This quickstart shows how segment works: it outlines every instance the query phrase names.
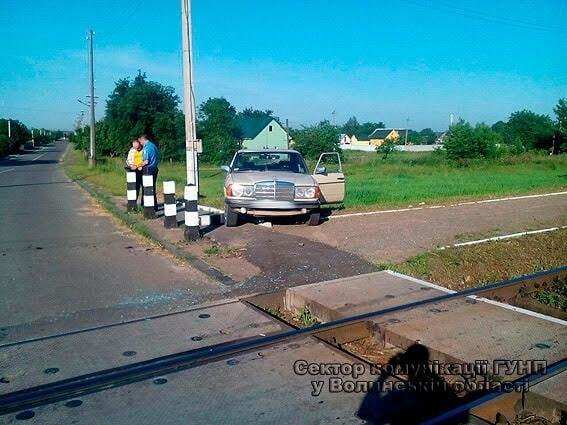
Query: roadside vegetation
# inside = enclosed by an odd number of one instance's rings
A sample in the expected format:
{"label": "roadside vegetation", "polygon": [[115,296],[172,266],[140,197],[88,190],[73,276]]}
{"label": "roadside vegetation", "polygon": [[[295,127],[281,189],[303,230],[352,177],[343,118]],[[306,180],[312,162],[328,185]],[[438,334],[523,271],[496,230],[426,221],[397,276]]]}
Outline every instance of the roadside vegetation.
{"label": "roadside vegetation", "polygon": [[[507,122],[499,122],[490,127],[483,124],[471,125],[461,120],[449,129],[444,146],[435,152],[413,153],[395,151],[391,141],[378,148],[378,152],[340,151],[339,134],[369,133],[386,125],[382,122],[359,122],[353,116],[342,126],[333,125],[327,121],[290,130],[294,147],[304,154],[311,169],[321,151],[339,151],[343,159],[343,168],[347,178],[347,194],[344,203],[334,208],[365,209],[497,196],[563,189],[567,186],[567,159],[565,155],[548,155],[551,150],[556,154],[565,149],[566,132],[561,123],[567,122],[567,102],[562,98],[555,107],[556,120],[526,110],[513,113]],[[181,197],[186,174],[184,163],[184,118],[179,106],[181,101],[172,88],[149,80],[141,71],[136,77],[119,80],[108,99],[104,118],[97,123],[97,168],[90,171],[80,152],[87,152],[89,127],[78,129],[71,139],[79,153],[69,154],[69,166],[73,173],[99,186],[112,195],[123,196],[125,189],[123,162],[132,140],[141,133],[147,133],[159,143],[161,158],[159,181],[175,180]],[[249,108],[239,111],[224,98],[209,98],[198,107],[197,136],[203,140],[203,152],[200,156],[200,203],[221,208],[223,201],[222,185],[224,174],[217,165],[227,163],[240,145],[240,135],[236,122],[239,118],[269,116],[277,120],[272,111]],[[436,134],[432,129],[425,129],[419,132],[410,132],[408,140],[413,143],[431,143]],[[153,99],[140,103],[139,99]]]}
{"label": "roadside vegetation", "polygon": [[[32,130],[20,121],[12,119],[0,118],[0,158],[1,158],[11,153],[17,153],[26,142],[32,139]],[[59,131],[52,131],[45,129],[35,129],[33,138],[36,144],[44,144],[57,139],[63,136],[63,132]]]}
{"label": "roadside vegetation", "polygon": [[[438,153],[410,153],[394,152],[386,163],[371,152],[345,152],[343,168],[347,177],[347,195],[344,203],[337,207],[352,210],[398,206],[416,205],[423,201],[427,203],[461,199],[468,199],[564,189],[567,185],[567,157],[563,155],[553,156],[531,153],[475,163],[465,167],[454,167],[446,163]],[[72,175],[101,187],[113,196],[125,196],[124,158],[99,158],[96,169],[89,169],[87,161],[79,151],[74,150],[65,158]],[[219,208],[223,205],[223,183],[225,175],[216,164],[203,164],[200,168],[200,203]],[[166,161],[160,166],[159,181],[176,180],[177,195],[181,197],[186,177],[185,167],[183,163]],[[309,161],[312,168],[315,162]]]}
{"label": "roadside vegetation", "polygon": [[[551,232],[525,236],[512,239],[489,242],[476,245],[457,247],[427,252],[413,257],[399,264],[380,264],[381,268],[390,269],[441,285],[454,290],[459,290],[552,268],[563,266],[567,265],[567,228]],[[541,301],[547,298],[546,304],[565,305],[565,283],[550,293],[542,293],[538,296]]]}

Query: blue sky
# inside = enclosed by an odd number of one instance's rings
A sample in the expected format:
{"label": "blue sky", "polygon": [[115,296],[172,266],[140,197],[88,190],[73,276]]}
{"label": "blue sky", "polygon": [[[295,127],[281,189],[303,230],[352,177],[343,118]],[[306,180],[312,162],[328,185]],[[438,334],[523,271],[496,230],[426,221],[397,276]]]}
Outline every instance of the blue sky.
{"label": "blue sky", "polygon": [[[271,109],[295,126],[332,118],[333,109],[339,124],[354,114],[361,120],[383,121],[389,126],[405,126],[407,117],[411,128],[445,129],[450,112],[472,122],[493,122],[507,117],[512,111],[526,108],[549,115],[559,97],[567,97],[567,0],[500,1],[416,0],[284,0],[277,2],[242,0],[193,0],[194,54],[197,101],[213,96],[224,96],[239,109],[249,106]],[[16,118],[36,127],[71,128],[82,106],[75,100],[87,93],[86,31],[91,27],[95,30],[96,86],[100,100],[96,117],[103,116],[105,100],[118,78],[135,75],[139,68],[146,72],[149,78],[174,87],[182,95],[181,46],[179,1],[128,0],[100,1],[1,0],[0,5],[0,116]]]}

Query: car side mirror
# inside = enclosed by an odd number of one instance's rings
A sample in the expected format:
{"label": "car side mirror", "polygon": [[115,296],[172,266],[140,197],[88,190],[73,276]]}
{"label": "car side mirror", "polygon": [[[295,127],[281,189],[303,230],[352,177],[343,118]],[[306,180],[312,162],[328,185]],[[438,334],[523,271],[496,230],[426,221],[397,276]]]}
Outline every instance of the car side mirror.
{"label": "car side mirror", "polygon": [[222,165],[220,168],[221,170],[226,172],[229,173],[231,172],[231,170],[229,166],[227,165]]}
{"label": "car side mirror", "polygon": [[326,167],[317,167],[315,171],[315,174],[326,174]]}

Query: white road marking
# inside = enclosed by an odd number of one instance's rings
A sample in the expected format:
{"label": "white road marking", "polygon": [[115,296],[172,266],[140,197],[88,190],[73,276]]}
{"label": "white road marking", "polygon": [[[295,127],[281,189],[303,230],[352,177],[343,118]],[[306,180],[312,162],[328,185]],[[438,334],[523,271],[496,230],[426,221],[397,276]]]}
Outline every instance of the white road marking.
{"label": "white road marking", "polygon": [[531,231],[520,232],[512,234],[498,236],[477,240],[448,245],[438,248],[439,250],[443,250],[448,248],[480,244],[492,241],[514,238],[523,236],[528,235],[537,234],[555,231],[561,229],[566,229],[567,226],[561,226],[557,227],[542,229]]}
{"label": "white road marking", "polygon": [[31,161],[35,161],[45,155],[47,153],[44,153],[37,156],[37,157],[31,160]]}
{"label": "white road marking", "polygon": [[334,215],[329,216],[330,219],[344,218],[349,217],[372,215],[391,213],[403,212],[427,209],[435,209],[480,204],[500,202],[527,199],[546,197],[553,196],[567,195],[567,191],[563,191],[561,192],[556,192],[540,194],[518,196],[474,201],[463,202],[454,204],[444,205],[438,205],[419,207],[411,207],[398,209],[382,210],[365,212]]}
{"label": "white road marking", "polygon": [[[557,318],[539,313],[529,310],[496,301],[475,295],[471,295],[466,297],[497,306],[523,314],[552,322],[563,325],[567,325],[567,321]],[[452,294],[458,292],[420,279],[419,279],[390,270],[384,270],[388,273],[397,277],[412,281],[421,285],[433,288],[443,292]]]}
{"label": "white road marking", "polygon": [[11,168],[9,169],[8,169],[0,171],[0,174],[3,173],[11,171],[15,170],[13,169],[15,168]]}

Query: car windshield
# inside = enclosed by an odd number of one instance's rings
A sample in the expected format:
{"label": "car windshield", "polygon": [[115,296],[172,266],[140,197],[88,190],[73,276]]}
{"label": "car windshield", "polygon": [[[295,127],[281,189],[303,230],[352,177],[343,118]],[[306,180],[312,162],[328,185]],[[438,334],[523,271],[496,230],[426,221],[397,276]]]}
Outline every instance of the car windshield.
{"label": "car windshield", "polygon": [[234,160],[232,168],[234,172],[253,171],[281,171],[305,174],[307,173],[307,167],[301,155],[295,152],[239,152]]}

